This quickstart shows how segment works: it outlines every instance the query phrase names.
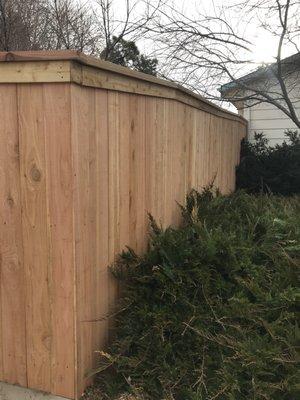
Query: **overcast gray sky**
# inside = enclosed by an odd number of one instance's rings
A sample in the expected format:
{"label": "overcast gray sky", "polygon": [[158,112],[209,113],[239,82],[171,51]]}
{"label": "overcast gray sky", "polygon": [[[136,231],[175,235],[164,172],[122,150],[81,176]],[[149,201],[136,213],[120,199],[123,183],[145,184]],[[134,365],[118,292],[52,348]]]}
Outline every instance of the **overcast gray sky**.
{"label": "overcast gray sky", "polygon": [[[279,22],[277,18],[273,21],[268,16],[259,14],[256,8],[251,14],[241,13],[236,6],[245,0],[163,0],[167,5],[171,5],[183,14],[193,20],[197,21],[203,17],[197,18],[197,15],[219,16],[222,9],[226,16],[226,20],[236,33],[245,38],[252,43],[250,53],[243,51],[244,53],[236,55],[237,47],[234,53],[239,60],[247,60],[247,63],[241,63],[233,64],[232,67],[237,69],[233,72],[235,78],[242,76],[258,67],[264,63],[274,62],[276,57],[278,48],[279,36],[273,36],[261,27],[261,21],[269,23],[273,29]],[[219,98],[219,94],[218,90],[221,85],[231,80],[228,76],[222,77],[217,77],[200,62],[198,69],[195,69],[195,73],[190,74],[189,70],[180,67],[180,63],[171,64],[165,61],[165,55],[168,49],[165,41],[159,49],[159,39],[153,40],[147,40],[143,37],[134,38],[142,52],[153,57],[156,56],[159,61],[159,73],[188,87],[210,98]],[[112,0],[115,12],[113,17],[117,20],[125,20],[126,0]],[[144,15],[144,4],[143,0],[129,0],[133,3],[137,1],[139,5],[135,8],[135,17],[139,18],[140,16]],[[296,52],[295,48],[291,46],[284,46],[282,54],[282,58],[286,57]],[[222,29],[216,22],[212,29],[215,32]],[[151,0],[151,4],[157,4],[158,0]],[[88,0],[91,4],[95,4],[96,0]],[[299,34],[298,43],[300,49],[300,36]],[[248,4],[251,2],[259,0],[248,0]],[[276,0],[272,0],[272,4],[276,4]],[[206,82],[203,85],[203,76]],[[167,12],[172,12],[169,8]],[[300,7],[300,0],[294,0],[299,2]],[[153,35],[150,31],[149,36]],[[157,54],[156,47],[159,51]],[[286,0],[279,0],[283,2]]]}
{"label": "overcast gray sky", "polygon": [[[173,4],[178,10],[183,11],[185,15],[192,16],[195,14],[196,10],[201,10],[205,14],[210,15],[208,14],[218,13],[219,9],[223,7],[227,9],[232,17],[231,24],[239,24],[239,29],[244,31],[244,32],[247,37],[253,44],[251,48],[253,61],[259,64],[266,62],[273,62],[276,54],[278,43],[271,34],[265,33],[267,32],[259,27],[259,16],[252,15],[251,20],[244,24],[244,26],[240,23],[239,16],[234,11],[234,6],[242,1],[240,0],[167,0],[167,4]],[[121,19],[124,14],[126,0],[114,0],[116,16]],[[283,57],[285,57],[295,52],[293,48],[286,47],[284,50]],[[142,11],[142,7],[138,7],[136,12]],[[96,0],[88,0],[93,4]],[[143,41],[139,45],[144,48]],[[157,0],[153,0],[154,4]]]}

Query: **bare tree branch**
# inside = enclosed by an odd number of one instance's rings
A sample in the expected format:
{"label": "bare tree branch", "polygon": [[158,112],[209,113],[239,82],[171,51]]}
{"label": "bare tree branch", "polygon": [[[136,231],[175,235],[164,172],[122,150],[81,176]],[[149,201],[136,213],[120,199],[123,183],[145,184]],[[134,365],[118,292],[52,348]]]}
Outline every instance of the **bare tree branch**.
{"label": "bare tree branch", "polygon": [[[295,108],[294,93],[299,81],[300,67],[300,57],[297,65],[287,65],[286,61],[282,59],[282,54],[288,43],[294,43],[296,48],[299,41],[299,26],[300,2],[296,0],[241,0],[239,3],[235,2],[235,9],[226,6],[219,8],[215,7],[215,15],[205,15],[199,9],[188,15],[169,4],[165,4],[159,11],[151,25],[148,29],[159,48],[155,52],[163,66],[162,74],[193,89],[215,101],[220,100],[218,89],[230,79],[231,84],[226,87],[227,92],[223,99],[235,103],[244,103],[244,107],[248,107],[248,102],[262,102],[271,104],[280,110],[286,115],[300,128],[300,121]],[[249,73],[255,64],[251,59],[251,41],[247,35],[247,24],[253,24],[253,18],[257,22],[259,29],[264,30],[274,37],[274,41],[278,41],[277,54],[274,54],[275,63],[271,65],[266,65],[259,69],[255,77],[255,84]],[[247,75],[245,79],[239,77]]]}

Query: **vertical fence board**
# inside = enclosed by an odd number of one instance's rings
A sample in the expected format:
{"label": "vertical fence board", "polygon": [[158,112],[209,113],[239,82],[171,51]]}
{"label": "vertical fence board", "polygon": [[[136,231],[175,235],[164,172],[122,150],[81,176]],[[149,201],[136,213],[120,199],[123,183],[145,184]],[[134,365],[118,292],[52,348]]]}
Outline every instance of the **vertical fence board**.
{"label": "vertical fence board", "polygon": [[22,214],[24,260],[26,275],[26,317],[27,365],[28,387],[51,391],[50,375],[51,327],[49,284],[49,250],[48,246],[49,240],[47,203],[45,157],[45,137],[43,111],[43,86],[38,84],[18,86],[19,132],[20,136],[21,173]]}
{"label": "vertical fence board", "polygon": [[129,235],[130,244],[136,251],[141,252],[145,247],[145,238],[147,219],[145,207],[145,178],[146,180],[145,163],[146,156],[145,153],[145,98],[134,95],[130,96],[130,110],[131,122],[130,145],[130,176],[128,177],[130,181],[130,211],[129,215],[130,223],[130,237]]}
{"label": "vertical fence board", "polygon": [[108,174],[108,95],[107,91],[97,91],[95,95],[95,120],[96,142],[97,155],[96,160],[96,181],[97,199],[96,203],[97,211],[97,225],[96,240],[97,268],[96,275],[97,286],[96,305],[97,311],[95,317],[96,321],[94,323],[96,340],[93,350],[102,348],[106,345],[108,338],[108,284],[109,274],[108,270],[109,258],[109,246],[108,242],[109,224],[109,210],[108,187],[109,187]]}
{"label": "vertical fence board", "polygon": [[74,316],[74,266],[73,207],[73,168],[72,159],[70,115],[70,87],[66,85],[54,84],[44,86],[44,112],[46,147],[47,193],[49,205],[48,222],[50,235],[51,269],[51,329],[52,333],[51,356],[51,391],[62,396],[74,396],[75,383],[74,381],[75,369]]}
{"label": "vertical fence board", "polygon": [[123,94],[119,100],[119,125],[117,129],[119,138],[119,172],[120,170],[119,179],[119,199],[116,199],[119,203],[119,245],[117,252],[118,253],[125,249],[128,243],[130,229],[129,206],[130,208],[129,189],[129,181],[128,179],[130,167],[130,116],[129,112],[130,108],[130,94]]}
{"label": "vertical fence board", "polygon": [[119,247],[119,230],[120,226],[119,219],[119,208],[120,172],[119,158],[120,152],[119,144],[120,138],[119,132],[120,124],[119,120],[120,118],[120,108],[119,99],[121,95],[116,92],[108,92],[108,129],[109,141],[108,145],[109,163],[109,185],[108,189],[109,205],[109,259],[113,262],[116,252]]}
{"label": "vertical fence board", "polygon": [[96,218],[93,214],[95,205],[95,144],[94,140],[95,130],[95,94],[93,90],[88,88],[82,89],[74,85],[71,88],[72,132],[73,146],[74,168],[76,179],[74,197],[75,195],[74,213],[75,221],[75,249],[76,279],[77,341],[78,392],[81,393],[83,389],[83,378],[90,370],[94,354],[92,353],[93,343],[93,339],[92,326],[90,322],[94,319],[93,310],[93,298],[95,295],[96,284],[95,275],[96,270],[95,257]]}
{"label": "vertical fence board", "polygon": [[[121,94],[116,92],[108,92],[108,191],[108,261],[111,265],[115,260],[120,244],[120,205],[119,201],[120,189],[120,137],[119,131],[120,127],[120,98]],[[109,304],[108,313],[112,312],[118,296],[118,286],[110,273],[108,276],[108,298]],[[114,326],[111,319],[109,321],[109,327],[110,331],[113,331]]]}
{"label": "vertical fence board", "polygon": [[145,206],[145,210],[152,210],[153,216],[157,215],[157,208],[155,204],[156,184],[155,173],[156,147],[156,141],[157,119],[157,103],[155,98],[146,98],[146,109],[147,111],[145,117],[145,144],[146,148],[145,157],[145,175],[146,187],[149,189],[146,191]]}
{"label": "vertical fence board", "polygon": [[19,142],[17,120],[17,90],[16,85],[0,85],[0,92],[0,200],[0,265],[1,271],[0,278],[1,310],[1,328],[0,341],[2,353],[0,363],[1,380],[26,386],[27,382],[25,329],[24,276],[21,215],[20,194]]}
{"label": "vertical fence board", "polygon": [[[165,219],[165,206],[166,189],[165,185],[166,175],[166,170],[165,166],[166,162],[166,132],[165,128],[166,110],[165,105],[166,101],[162,99],[156,99],[156,130],[155,135],[156,151],[155,164],[152,173],[155,173],[156,191],[154,195],[155,199],[155,207],[153,211],[157,212],[154,215],[154,216],[158,223],[164,223]],[[147,210],[151,212],[153,210]]]}
{"label": "vertical fence board", "polygon": [[196,187],[196,131],[196,113],[194,109],[188,107],[187,119],[187,123],[186,130],[189,141],[188,142],[188,178],[189,176],[188,183],[188,189]]}

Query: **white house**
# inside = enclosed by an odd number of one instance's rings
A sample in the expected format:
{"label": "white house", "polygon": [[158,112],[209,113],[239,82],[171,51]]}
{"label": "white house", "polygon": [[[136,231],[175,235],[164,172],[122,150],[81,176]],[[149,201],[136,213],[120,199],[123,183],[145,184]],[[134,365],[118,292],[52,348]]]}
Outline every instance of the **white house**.
{"label": "white house", "polygon": [[[249,121],[248,130],[248,136],[249,140],[253,139],[255,132],[263,132],[268,139],[270,145],[282,142],[285,138],[284,131],[288,129],[296,130],[297,126],[293,122],[290,117],[270,102],[263,101],[258,92],[260,90],[267,94],[281,105],[288,110],[288,106],[286,102],[278,79],[274,73],[274,67],[277,63],[261,68],[243,77],[222,86],[220,90],[222,97],[228,99],[238,110],[239,114],[244,116]],[[283,73],[282,74],[288,93],[288,97],[291,101],[297,115],[300,119],[300,53],[296,54],[281,61]]]}

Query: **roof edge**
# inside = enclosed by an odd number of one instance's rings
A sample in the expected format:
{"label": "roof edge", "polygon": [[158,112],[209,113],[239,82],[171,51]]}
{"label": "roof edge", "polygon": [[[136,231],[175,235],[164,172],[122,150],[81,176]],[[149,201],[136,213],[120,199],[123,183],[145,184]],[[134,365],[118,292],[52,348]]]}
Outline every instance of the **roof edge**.
{"label": "roof edge", "polygon": [[[278,62],[276,60],[275,62],[263,64],[254,70],[240,77],[235,80],[230,81],[220,86],[218,90],[221,94],[221,97],[226,98],[222,96],[232,89],[239,88],[239,83],[243,84],[244,83],[251,82],[256,79],[267,78],[269,73],[277,67]],[[287,68],[296,63],[300,61],[300,51],[287,57],[283,59],[281,59],[280,63],[282,67]]]}

